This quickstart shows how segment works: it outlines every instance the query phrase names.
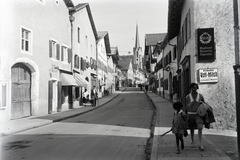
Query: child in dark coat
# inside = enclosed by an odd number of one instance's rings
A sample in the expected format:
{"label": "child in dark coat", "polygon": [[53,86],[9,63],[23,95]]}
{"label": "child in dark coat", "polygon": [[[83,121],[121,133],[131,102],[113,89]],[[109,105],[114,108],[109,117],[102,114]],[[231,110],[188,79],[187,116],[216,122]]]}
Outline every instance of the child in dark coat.
{"label": "child in dark coat", "polygon": [[177,102],[173,104],[173,108],[175,111],[173,117],[172,127],[172,131],[175,135],[176,139],[177,150],[177,154],[180,154],[179,143],[181,140],[181,148],[183,151],[184,147],[184,141],[183,139],[184,131],[186,131],[186,121],[185,123],[186,117],[186,113],[182,110],[183,104],[181,102]]}

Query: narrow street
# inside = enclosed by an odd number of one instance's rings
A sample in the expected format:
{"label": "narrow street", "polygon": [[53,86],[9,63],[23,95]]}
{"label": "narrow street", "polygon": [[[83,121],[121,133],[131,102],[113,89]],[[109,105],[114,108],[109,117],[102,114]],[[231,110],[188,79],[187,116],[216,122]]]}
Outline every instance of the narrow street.
{"label": "narrow street", "polygon": [[145,149],[147,140],[150,136],[150,128],[154,109],[146,94],[138,89],[131,88],[131,90],[127,90],[105,105],[97,109],[77,117],[66,120],[23,132],[3,137],[2,138],[1,160],[14,160],[18,159],[31,160],[38,160],[42,159],[47,160],[64,160],[69,159],[100,160],[121,160],[125,159],[132,160],[145,160]]}

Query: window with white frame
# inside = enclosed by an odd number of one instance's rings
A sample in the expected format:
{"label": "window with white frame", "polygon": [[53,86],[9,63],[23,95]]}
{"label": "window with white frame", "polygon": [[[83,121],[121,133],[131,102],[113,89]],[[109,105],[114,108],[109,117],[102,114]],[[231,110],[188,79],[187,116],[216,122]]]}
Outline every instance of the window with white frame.
{"label": "window with white frame", "polygon": [[31,53],[31,31],[27,29],[23,28],[21,28],[21,51],[25,52],[26,53]]}
{"label": "window with white frame", "polygon": [[68,63],[68,48],[64,46],[62,46],[61,51],[62,49],[61,53],[62,51],[61,58],[62,56],[62,61]]}
{"label": "window with white frame", "polygon": [[55,59],[56,59],[57,52],[56,54],[57,50],[57,43],[55,41],[51,40],[51,45],[50,43],[51,49],[50,51],[52,56],[51,57]]}
{"label": "window with white frame", "polygon": [[49,57],[54,58],[52,59],[60,60],[60,45],[56,42],[57,41],[51,40],[49,42]]}

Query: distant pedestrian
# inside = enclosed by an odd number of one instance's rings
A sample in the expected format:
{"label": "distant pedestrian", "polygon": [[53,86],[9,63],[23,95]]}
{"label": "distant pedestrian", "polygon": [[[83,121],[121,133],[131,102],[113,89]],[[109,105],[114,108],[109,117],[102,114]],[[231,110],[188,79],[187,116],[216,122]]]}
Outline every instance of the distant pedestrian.
{"label": "distant pedestrian", "polygon": [[186,109],[187,117],[188,121],[187,122],[189,130],[190,128],[191,138],[191,142],[192,140],[191,146],[193,147],[195,146],[194,141],[194,130],[197,129],[198,129],[199,146],[199,150],[202,151],[204,150],[204,148],[202,144],[202,137],[203,121],[202,117],[197,114],[197,110],[200,103],[205,101],[204,100],[203,95],[198,93],[197,90],[198,89],[199,89],[198,85],[195,83],[191,83],[189,87],[191,91],[191,93],[186,96]]}
{"label": "distant pedestrian", "polygon": [[148,84],[145,84],[145,91],[148,92]]}
{"label": "distant pedestrian", "polygon": [[95,86],[93,86],[93,88],[91,92],[91,94],[93,102],[93,107],[97,106],[96,105],[97,95],[97,91]]}
{"label": "distant pedestrian", "polygon": [[175,135],[177,148],[177,154],[181,154],[180,153],[179,143],[181,142],[181,147],[182,151],[184,148],[184,144],[183,135],[185,136],[187,135],[184,135],[186,131],[186,113],[182,110],[183,106],[184,105],[180,102],[177,102],[173,103],[173,108],[175,111],[173,116],[172,127],[172,131]]}
{"label": "distant pedestrian", "polygon": [[86,88],[85,91],[83,93],[83,103],[87,103],[89,100],[89,94]]}
{"label": "distant pedestrian", "polygon": [[140,89],[142,92],[142,84],[139,84]]}

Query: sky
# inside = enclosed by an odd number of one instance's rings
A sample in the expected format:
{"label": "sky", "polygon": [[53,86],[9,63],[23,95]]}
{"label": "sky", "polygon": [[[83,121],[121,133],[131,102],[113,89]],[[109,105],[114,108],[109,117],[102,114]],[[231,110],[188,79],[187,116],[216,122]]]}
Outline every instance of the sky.
{"label": "sky", "polygon": [[97,31],[108,31],[109,34],[110,44],[111,47],[118,47],[119,55],[125,55],[129,54],[129,52],[133,53],[133,47],[135,46],[136,30],[136,25],[138,25],[138,29],[140,44],[144,53],[144,42],[145,34],[160,33],[167,33],[167,24],[168,4],[168,0],[123,0],[119,1],[115,0],[72,0],[75,6],[80,3],[89,3],[94,22],[96,27]]}

